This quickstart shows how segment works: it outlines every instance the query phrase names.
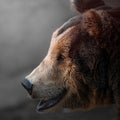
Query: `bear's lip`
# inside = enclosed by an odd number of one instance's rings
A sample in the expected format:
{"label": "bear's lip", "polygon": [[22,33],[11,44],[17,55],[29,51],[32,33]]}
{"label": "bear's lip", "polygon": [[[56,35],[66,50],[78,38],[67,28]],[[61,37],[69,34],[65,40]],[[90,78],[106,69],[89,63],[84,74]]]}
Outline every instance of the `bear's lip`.
{"label": "bear's lip", "polygon": [[38,112],[43,112],[43,111],[53,107],[57,104],[63,99],[66,94],[66,93],[67,92],[65,88],[63,91],[62,89],[62,92],[57,96],[48,100],[44,100],[40,101],[38,105],[37,104],[37,108],[36,108]]}

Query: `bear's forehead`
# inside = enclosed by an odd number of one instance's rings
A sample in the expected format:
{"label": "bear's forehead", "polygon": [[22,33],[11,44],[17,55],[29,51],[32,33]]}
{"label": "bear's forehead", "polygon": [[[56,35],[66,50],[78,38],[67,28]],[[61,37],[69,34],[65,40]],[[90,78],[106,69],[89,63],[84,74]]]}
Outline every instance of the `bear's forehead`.
{"label": "bear's forehead", "polygon": [[64,44],[68,44],[69,43],[75,38],[78,36],[78,32],[80,36],[82,30],[81,29],[81,24],[79,24],[68,28],[62,33],[58,35],[57,35],[59,31],[59,29],[54,32],[51,42],[51,45],[58,44],[62,44],[64,47]]}
{"label": "bear's forehead", "polygon": [[[63,52],[61,53],[65,52],[64,53],[69,51],[69,50],[72,45],[72,43],[76,38],[77,40],[79,36],[80,37],[81,32],[81,29],[79,24],[78,26],[74,26],[69,28],[63,33],[60,35],[56,37],[54,37],[52,38],[49,50],[49,53],[56,53]],[[81,39],[79,38],[79,40]]]}

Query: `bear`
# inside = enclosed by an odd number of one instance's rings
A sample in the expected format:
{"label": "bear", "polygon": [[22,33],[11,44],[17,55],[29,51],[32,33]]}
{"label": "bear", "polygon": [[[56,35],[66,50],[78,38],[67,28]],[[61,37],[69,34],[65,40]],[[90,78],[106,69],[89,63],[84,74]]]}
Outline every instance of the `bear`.
{"label": "bear", "polygon": [[[90,9],[83,11],[83,13],[70,19],[53,33],[52,38],[48,52],[46,56],[43,60],[25,79],[22,83],[23,87],[26,89],[33,99],[39,99],[40,102],[37,106],[37,111],[41,112],[52,111],[57,109],[66,108],[78,110],[90,110],[98,106],[114,105],[118,111],[118,120],[120,120],[120,8],[113,9],[107,8],[109,9],[103,9],[103,7],[98,9],[99,8]],[[79,0],[73,0],[74,2]]]}

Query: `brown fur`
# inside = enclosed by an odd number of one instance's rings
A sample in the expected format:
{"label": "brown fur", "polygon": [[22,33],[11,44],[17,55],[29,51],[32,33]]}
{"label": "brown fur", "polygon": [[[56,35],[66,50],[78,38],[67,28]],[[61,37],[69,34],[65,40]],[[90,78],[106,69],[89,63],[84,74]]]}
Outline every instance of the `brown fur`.
{"label": "brown fur", "polygon": [[71,0],[71,2],[73,6],[73,8],[74,6],[76,10],[80,12],[84,12],[92,8],[95,8],[100,6],[104,6],[105,4],[104,5],[104,0]]}
{"label": "brown fur", "polygon": [[48,100],[57,96],[62,93],[63,89],[66,89],[66,94],[59,104],[56,105],[58,108],[63,107],[74,109],[82,109],[84,110],[93,108],[100,105],[108,105],[115,104],[116,108],[120,111],[120,52],[120,9],[108,10],[96,10],[92,9],[77,17],[73,18],[72,21],[70,20],[61,27],[54,32],[48,53],[43,61],[30,75],[26,77],[34,86],[33,93],[32,91],[32,96],[36,97],[41,99],[39,100]]}
{"label": "brown fur", "polygon": [[[80,23],[72,28],[69,29],[69,32],[66,31],[62,37],[62,39],[58,37],[61,45],[63,48],[63,45],[69,44],[68,51],[65,56],[70,55],[68,56],[72,59],[71,64],[75,63],[74,64],[74,69],[70,68],[71,72],[72,75],[70,75],[70,71],[68,72],[69,74],[65,74],[65,75],[69,81],[70,78],[68,77],[72,76],[73,77],[71,81],[72,81],[76,82],[77,86],[72,83],[71,82],[69,86],[74,85],[73,89],[77,89],[73,91],[77,91],[79,93],[75,93],[75,94],[79,94],[79,96],[84,95],[82,96],[87,96],[89,97],[84,100],[83,108],[88,108],[88,109],[97,105],[104,104],[111,104],[114,102],[113,97],[112,88],[109,88],[109,76],[107,75],[109,71],[108,67],[107,62],[109,62],[109,59],[111,52],[110,50],[114,48],[114,50],[116,46],[109,46],[112,45],[116,42],[112,37],[111,43],[107,43],[110,42],[110,38],[111,32],[115,30],[116,29],[117,29],[119,33],[119,28],[113,25],[114,23],[116,26],[116,22],[119,19],[115,19],[110,16],[106,11],[100,10],[98,11],[92,10],[89,11],[83,14],[83,18]],[[73,94],[74,101],[73,99],[69,100],[73,102],[71,107],[79,107],[79,101],[83,101],[81,99],[76,97],[77,98],[76,102]],[[102,70],[97,72],[107,72],[106,75],[101,75],[104,73],[96,73],[97,70],[99,66],[96,66],[98,63],[104,65],[100,67],[106,67],[101,69]],[[80,71],[77,67],[81,67],[80,62],[86,62],[84,67],[84,64]],[[98,79],[98,81],[94,79],[97,79],[95,74],[99,74]],[[78,90],[78,89],[82,91],[84,92],[80,94]],[[108,16],[109,21],[103,21],[107,18]],[[68,66],[63,65],[63,66],[69,70]],[[117,33],[113,33],[117,36],[120,35]],[[81,81],[79,79],[82,79],[82,83],[78,83]],[[84,59],[82,61],[78,60],[80,59]],[[114,30],[113,29],[113,27],[116,27]],[[77,79],[80,81],[75,81]],[[67,44],[66,40],[67,41],[69,42]],[[109,26],[111,26],[111,30],[110,28]],[[55,45],[58,46],[58,44]],[[98,85],[98,86],[95,85],[99,84]],[[87,47],[88,44],[88,49]],[[104,78],[99,78],[102,77]],[[68,100],[67,103],[68,105]]]}

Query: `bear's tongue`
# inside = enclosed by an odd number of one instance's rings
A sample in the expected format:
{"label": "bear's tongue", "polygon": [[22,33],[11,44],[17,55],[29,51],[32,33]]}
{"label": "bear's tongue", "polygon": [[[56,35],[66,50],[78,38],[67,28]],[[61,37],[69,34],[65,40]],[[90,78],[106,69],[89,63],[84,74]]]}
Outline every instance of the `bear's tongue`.
{"label": "bear's tongue", "polygon": [[43,101],[39,102],[39,104],[37,106],[37,111],[41,112],[45,110],[50,108],[51,107],[52,107],[58,103],[59,101],[59,99],[55,98],[57,99],[46,100],[48,101]]}
{"label": "bear's tongue", "polygon": [[58,96],[51,99],[45,101],[45,100],[40,101],[38,105],[37,104],[37,108],[36,108],[38,112],[41,112],[54,106],[60,102],[63,97],[64,97],[66,93],[66,89],[63,89],[62,93],[58,95]]}

